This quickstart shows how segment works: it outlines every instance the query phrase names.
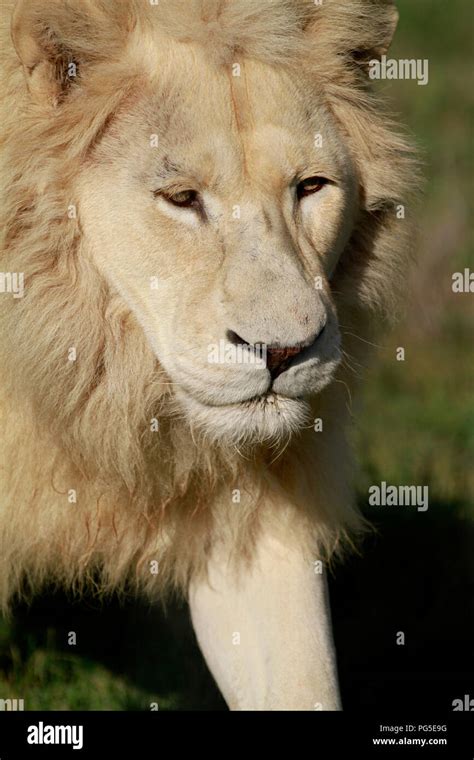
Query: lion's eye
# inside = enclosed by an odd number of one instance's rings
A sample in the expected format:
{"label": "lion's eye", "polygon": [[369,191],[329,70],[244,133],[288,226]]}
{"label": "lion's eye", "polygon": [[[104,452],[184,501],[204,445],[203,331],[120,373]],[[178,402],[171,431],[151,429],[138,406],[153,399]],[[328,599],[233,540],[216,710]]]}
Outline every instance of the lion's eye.
{"label": "lion's eye", "polygon": [[178,207],[185,208],[191,208],[197,206],[199,202],[199,197],[197,191],[193,190],[186,190],[175,193],[163,193],[163,197],[170,203]]}
{"label": "lion's eye", "polygon": [[314,176],[316,177],[311,177],[300,182],[297,187],[297,196],[299,200],[305,197],[316,193],[320,191],[329,181],[325,178],[321,176]]}

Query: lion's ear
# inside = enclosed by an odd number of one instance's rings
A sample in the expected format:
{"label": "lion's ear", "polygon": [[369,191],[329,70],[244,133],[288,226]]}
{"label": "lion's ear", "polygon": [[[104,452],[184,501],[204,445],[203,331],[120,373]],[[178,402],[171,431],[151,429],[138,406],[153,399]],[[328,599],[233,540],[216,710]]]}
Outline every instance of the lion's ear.
{"label": "lion's ear", "polygon": [[75,73],[77,64],[72,53],[64,48],[51,22],[57,16],[60,4],[51,0],[49,10],[46,4],[35,0],[18,0],[13,14],[11,30],[13,43],[22,64],[29,91],[35,102],[56,105],[64,95],[71,83],[70,73]]}
{"label": "lion's ear", "polygon": [[392,0],[377,0],[377,5],[373,9],[373,17],[367,25],[368,35],[364,35],[356,50],[353,53],[355,59],[361,63],[367,63],[371,60],[380,58],[387,53],[390,47],[398,25],[399,17],[399,13],[397,8]]}
{"label": "lion's ear", "polygon": [[23,67],[28,88],[32,97],[36,102],[57,105],[67,96],[69,90],[78,82],[81,66],[113,55],[123,33],[127,31],[127,10],[130,4],[108,0],[97,3],[86,0],[17,0],[12,19],[11,31],[13,43]]}
{"label": "lion's ear", "polygon": [[378,59],[388,51],[398,24],[399,15],[394,0],[321,0],[316,9],[310,31],[315,41],[320,42],[333,52],[341,56],[350,57],[358,64],[364,67],[373,59]]}

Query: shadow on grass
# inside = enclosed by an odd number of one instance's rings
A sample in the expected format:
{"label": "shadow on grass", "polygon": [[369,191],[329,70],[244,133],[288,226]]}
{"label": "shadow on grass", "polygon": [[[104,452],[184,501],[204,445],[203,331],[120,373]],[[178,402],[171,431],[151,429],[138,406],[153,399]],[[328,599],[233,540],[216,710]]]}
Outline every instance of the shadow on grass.
{"label": "shadow on grass", "polygon": [[[451,709],[452,700],[472,691],[474,676],[471,647],[473,628],[473,566],[474,524],[446,518],[446,505],[431,505],[427,514],[389,508],[368,515],[378,526],[378,534],[367,537],[361,556],[352,556],[330,579],[333,618],[344,707],[348,711],[386,709],[388,714],[404,709],[420,713],[420,707],[442,715]],[[161,709],[221,710],[226,708],[199,652],[185,605],[171,605],[166,613],[137,602],[122,605],[115,599],[103,607],[89,598],[73,604],[64,594],[45,594],[29,608],[18,606],[0,648],[0,670],[11,689],[37,709],[150,709],[150,703],[156,701]],[[75,632],[78,644],[70,647],[67,634]],[[400,632],[405,635],[405,645],[397,644]]]}
{"label": "shadow on grass", "polygon": [[[77,688],[71,695],[72,709],[106,709],[126,709],[149,710],[151,703],[157,703],[159,709],[204,710],[226,708],[200,654],[191,626],[187,606],[175,604],[168,605],[166,615],[160,607],[153,607],[141,602],[121,602],[115,598],[101,605],[89,597],[73,603],[64,593],[45,593],[29,607],[21,605],[16,608],[8,638],[15,643],[16,657],[0,656],[0,665],[13,687],[16,678],[28,693],[29,680],[34,682],[36,668],[29,663],[34,662],[38,651],[49,658],[48,673],[44,684],[44,709],[55,709],[54,696],[49,684],[55,663],[65,690],[74,678],[86,679],[92,692],[97,668],[102,672],[107,680],[103,704],[91,693],[89,705],[85,705]],[[70,632],[76,633],[76,646],[67,644]],[[75,659],[81,666],[75,674],[72,663]],[[116,689],[116,682],[125,685],[122,689]],[[25,692],[25,707],[30,702]],[[33,671],[29,677],[25,670]]]}

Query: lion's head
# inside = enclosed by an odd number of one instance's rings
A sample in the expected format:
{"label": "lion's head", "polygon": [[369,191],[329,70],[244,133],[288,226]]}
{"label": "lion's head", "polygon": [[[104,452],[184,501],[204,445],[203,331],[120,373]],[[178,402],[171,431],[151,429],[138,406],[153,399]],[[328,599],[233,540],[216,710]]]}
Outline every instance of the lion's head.
{"label": "lion's head", "polygon": [[[41,389],[40,407],[52,410],[54,398],[43,388],[54,364],[68,394],[61,413],[73,419],[77,435],[86,412],[91,423],[95,406],[114,406],[137,427],[153,402],[216,441],[251,442],[285,438],[308,423],[311,398],[334,379],[349,332],[368,310],[386,310],[406,246],[407,226],[396,217],[411,167],[405,143],[388,128],[368,89],[367,62],[387,49],[397,20],[391,3],[379,0],[327,1],[321,5],[307,0],[164,1],[155,3],[47,2],[17,3],[11,35],[19,58],[7,60],[7,70],[20,93],[17,63],[22,62],[27,84],[7,122],[7,166],[12,170],[11,200],[7,213],[7,251],[15,268],[23,267],[28,282],[24,304],[14,304],[24,330],[29,318],[32,326],[27,337],[10,332],[21,344],[42,332],[37,351],[25,350],[19,362],[35,358],[36,390]],[[64,323],[52,329],[41,322],[39,302],[52,304],[64,312]],[[57,365],[70,345],[78,349],[77,369]],[[127,349],[126,381],[119,365]],[[134,395],[145,408],[133,409]],[[104,400],[115,388],[115,402]],[[24,134],[17,132],[20,115]]]}

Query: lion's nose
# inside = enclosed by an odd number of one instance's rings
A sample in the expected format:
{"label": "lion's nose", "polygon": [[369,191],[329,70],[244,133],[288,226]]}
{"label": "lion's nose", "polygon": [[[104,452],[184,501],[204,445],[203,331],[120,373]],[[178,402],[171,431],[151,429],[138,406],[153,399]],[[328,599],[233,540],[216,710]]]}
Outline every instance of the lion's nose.
{"label": "lion's nose", "polygon": [[[292,360],[307,348],[313,345],[319,340],[323,333],[326,325],[323,325],[317,334],[303,343],[299,343],[291,346],[270,345],[270,346],[257,342],[257,345],[264,346],[266,357],[266,365],[271,374],[273,381],[290,366]],[[227,338],[235,345],[256,345],[255,343],[251,343],[242,338],[233,331],[227,331]]]}
{"label": "lion's nose", "polygon": [[270,372],[273,379],[275,379],[289,367],[292,359],[303,351],[307,347],[302,345],[296,345],[298,346],[282,347],[267,347],[266,352],[266,358],[267,367]]}

